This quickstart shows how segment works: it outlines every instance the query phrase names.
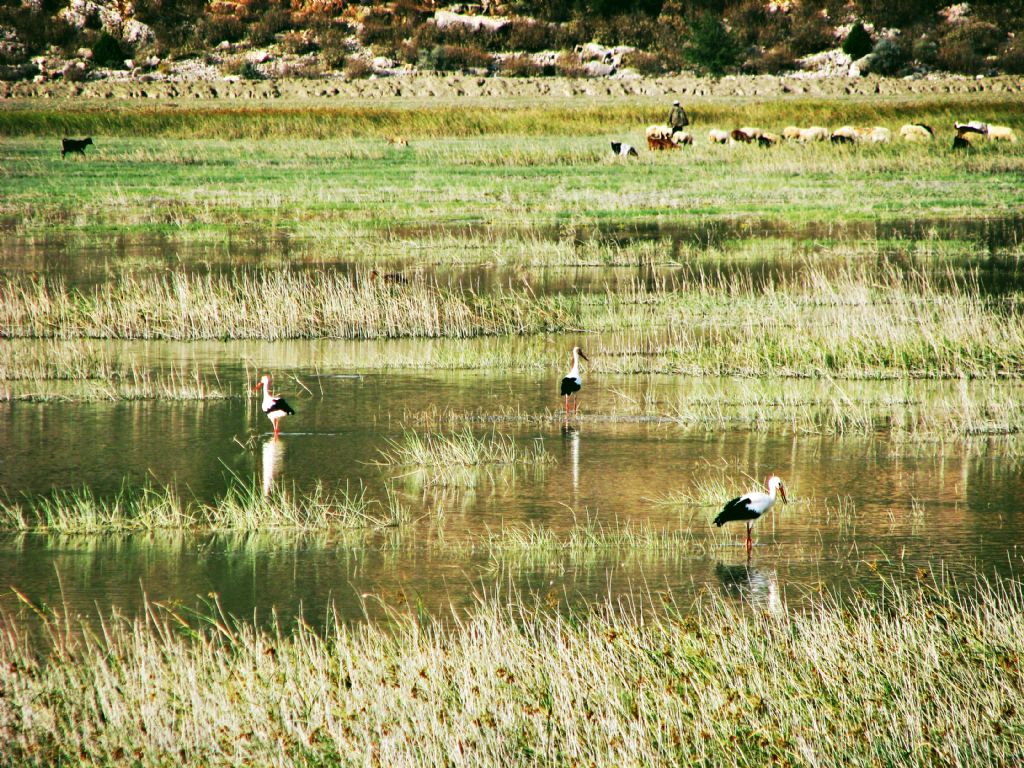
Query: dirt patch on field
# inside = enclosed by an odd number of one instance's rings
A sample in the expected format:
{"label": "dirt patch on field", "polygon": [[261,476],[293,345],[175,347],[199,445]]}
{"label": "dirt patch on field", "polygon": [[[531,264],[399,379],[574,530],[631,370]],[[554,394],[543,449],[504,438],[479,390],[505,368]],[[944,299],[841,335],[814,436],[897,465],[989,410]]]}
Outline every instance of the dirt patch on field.
{"label": "dirt patch on field", "polygon": [[408,102],[421,104],[435,99],[490,103],[503,106],[564,99],[595,100],[631,98],[658,100],[669,98],[713,98],[888,97],[971,95],[1006,96],[1024,91],[1024,76],[1004,76],[985,78],[949,76],[909,80],[872,77],[854,78],[814,78],[758,76],[711,79],[680,77],[617,79],[518,78],[424,75],[419,74],[360,80],[219,80],[185,81],[103,80],[80,83],[41,83],[21,82],[0,84],[0,99],[45,99],[193,101],[210,100],[322,100],[326,102]]}

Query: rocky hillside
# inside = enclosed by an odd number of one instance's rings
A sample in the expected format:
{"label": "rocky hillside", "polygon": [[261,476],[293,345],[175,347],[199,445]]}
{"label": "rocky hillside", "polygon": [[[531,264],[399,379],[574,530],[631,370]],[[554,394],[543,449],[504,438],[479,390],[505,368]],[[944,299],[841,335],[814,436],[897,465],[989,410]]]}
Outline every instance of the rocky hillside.
{"label": "rocky hillside", "polygon": [[667,74],[745,74],[788,73],[806,77],[879,75],[918,78],[940,71],[978,76],[1024,71],[1024,0],[943,6],[924,0],[885,4],[879,0],[686,2],[677,0],[514,0],[506,4],[435,6],[404,0],[386,4],[356,4],[338,0],[133,0],[26,0],[18,7],[0,7],[0,80],[37,82],[123,79],[162,81],[365,78],[432,72],[529,77],[555,76],[628,79]]}

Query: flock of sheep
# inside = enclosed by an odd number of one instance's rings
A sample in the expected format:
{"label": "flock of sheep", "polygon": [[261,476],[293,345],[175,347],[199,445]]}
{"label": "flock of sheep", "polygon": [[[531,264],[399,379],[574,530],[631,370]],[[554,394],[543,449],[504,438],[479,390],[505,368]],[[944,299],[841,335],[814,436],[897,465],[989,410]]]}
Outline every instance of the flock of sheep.
{"label": "flock of sheep", "polygon": [[[829,141],[836,144],[887,143],[893,139],[890,128],[879,126],[867,128],[847,125],[830,132],[825,127],[815,126],[804,128],[789,126],[783,129],[781,135],[755,127],[743,127],[730,131],[711,129],[708,133],[709,143],[716,144],[755,143],[764,147],[774,146],[783,141],[804,143]],[[992,125],[978,121],[966,123],[954,123],[956,134],[952,148],[970,147],[973,141],[1018,141],[1010,127]],[[652,151],[674,149],[695,143],[693,134],[678,128],[674,130],[666,125],[651,125],[646,132],[648,149]],[[900,138],[908,142],[929,142],[934,140],[935,133],[931,126],[922,123],[904,124],[899,131]],[[613,153],[624,156],[637,155],[636,148],[621,142],[612,142]]]}

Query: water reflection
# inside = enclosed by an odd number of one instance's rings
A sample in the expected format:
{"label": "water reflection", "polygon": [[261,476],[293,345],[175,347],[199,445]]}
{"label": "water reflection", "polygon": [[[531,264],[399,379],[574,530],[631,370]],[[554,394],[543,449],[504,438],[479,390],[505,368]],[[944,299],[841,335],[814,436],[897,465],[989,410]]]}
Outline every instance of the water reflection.
{"label": "water reflection", "polygon": [[715,567],[715,574],[726,594],[732,597],[739,598],[754,606],[774,613],[782,611],[783,603],[780,593],[777,571],[773,568],[760,568],[752,565],[748,563],[740,565],[728,565],[718,561]]}
{"label": "water reflection", "polygon": [[579,490],[579,465],[580,429],[578,425],[570,425],[566,419],[561,426],[561,432],[563,440],[563,444],[567,449],[569,469],[572,483],[573,495],[573,504],[576,500],[576,495]]}
{"label": "water reflection", "polygon": [[262,486],[264,495],[270,495],[275,478],[280,474],[285,453],[285,444],[277,438],[269,438],[262,444]]}

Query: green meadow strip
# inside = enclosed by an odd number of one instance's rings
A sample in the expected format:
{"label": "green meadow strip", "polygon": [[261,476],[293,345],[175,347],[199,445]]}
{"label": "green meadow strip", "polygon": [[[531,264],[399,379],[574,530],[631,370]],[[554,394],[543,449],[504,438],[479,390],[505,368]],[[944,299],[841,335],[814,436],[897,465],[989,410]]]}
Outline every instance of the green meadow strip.
{"label": "green meadow strip", "polygon": [[263,629],[225,618],[217,609],[202,618],[155,606],[138,619],[107,617],[98,630],[77,626],[71,617],[37,608],[49,651],[8,615],[0,616],[0,722],[6,760],[22,766],[73,764],[163,766],[171,750],[179,767],[276,764],[278,767],[377,762],[395,767],[445,764],[456,756],[459,765],[872,765],[1012,765],[1018,760],[1024,733],[1018,713],[1024,709],[1024,599],[1019,582],[1007,579],[955,589],[928,581],[894,587],[881,581],[878,595],[845,602],[819,597],[803,610],[761,609],[709,597],[684,615],[667,594],[659,611],[644,611],[639,605],[597,604],[566,616],[516,595],[481,600],[475,608],[444,623],[398,616],[386,626],[332,624],[320,633],[301,623],[293,630]]}

